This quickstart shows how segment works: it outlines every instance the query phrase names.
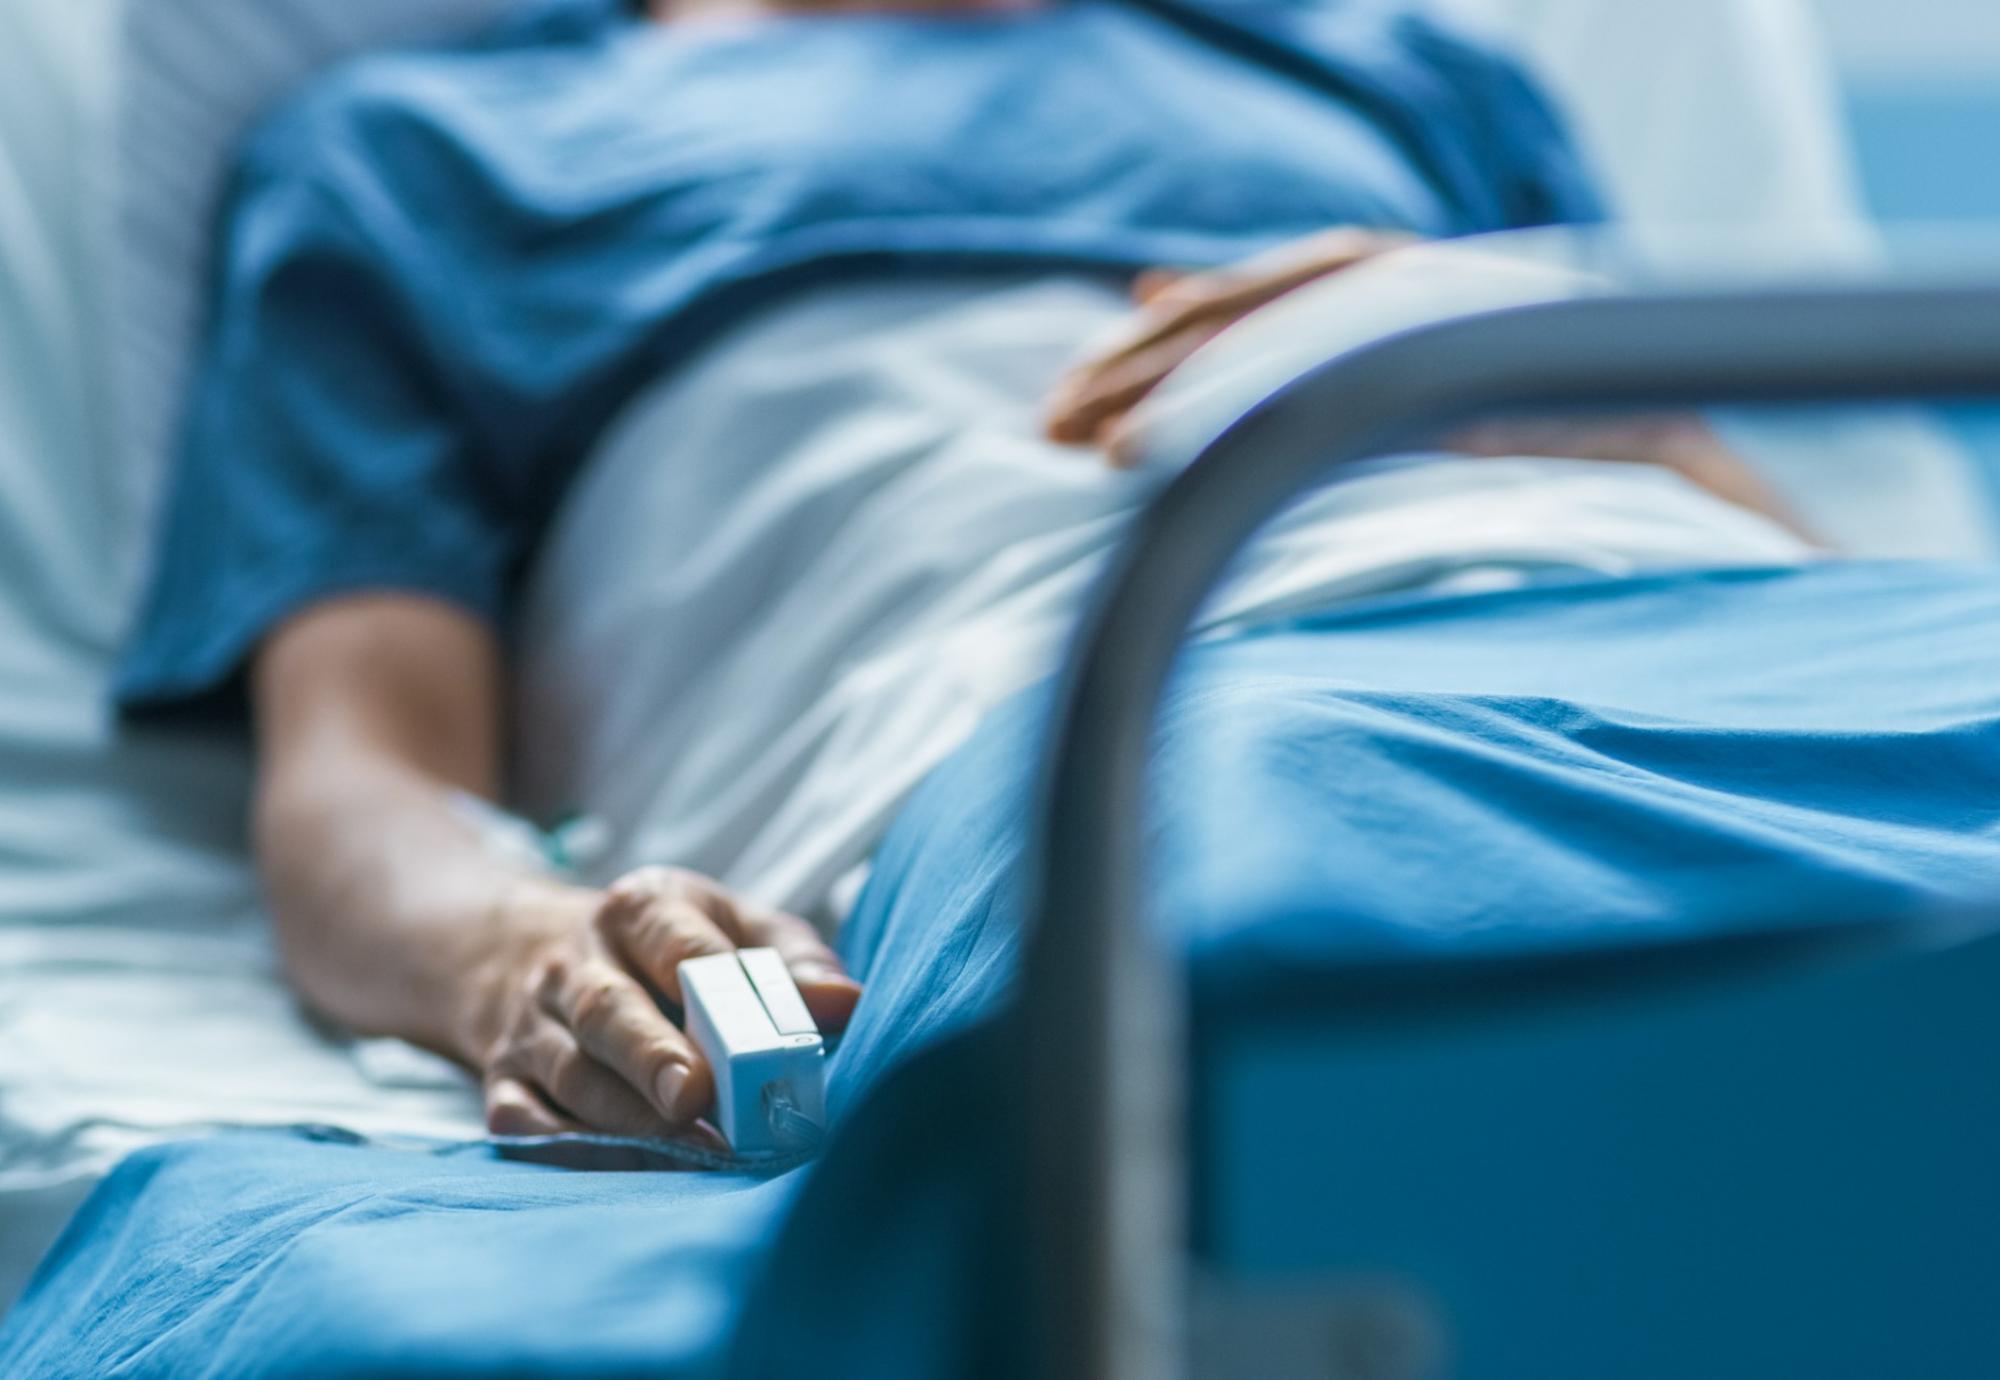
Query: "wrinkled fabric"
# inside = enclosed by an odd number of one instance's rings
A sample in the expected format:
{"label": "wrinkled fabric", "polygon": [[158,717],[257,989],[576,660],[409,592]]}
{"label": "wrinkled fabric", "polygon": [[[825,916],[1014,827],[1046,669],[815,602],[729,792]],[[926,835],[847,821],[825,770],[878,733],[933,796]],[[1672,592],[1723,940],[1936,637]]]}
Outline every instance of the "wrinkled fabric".
{"label": "wrinkled fabric", "polygon": [[[1972,568],[1856,564],[1557,584],[1525,591],[1387,602],[1191,649],[1176,676],[1156,735],[1154,906],[1190,951],[1201,1010],[1224,1020],[1277,989],[1384,961],[1603,950],[1862,918],[1917,923],[2000,890],[2000,576]],[[842,942],[868,990],[832,1066],[833,1127],[825,1159],[785,1177],[579,1173],[504,1161],[477,1147],[439,1156],[277,1137],[241,1137],[143,1151],[115,1172],[77,1220],[0,1336],[0,1373],[39,1375],[888,1375],[965,1373],[976,1350],[995,1374],[1017,1357],[1018,1239],[1010,1237],[1020,1103],[999,1015],[1014,973],[1046,690],[998,711],[915,795],[890,832]]]}
{"label": "wrinkled fabric", "polygon": [[[1392,600],[1188,649],[1162,711],[1153,769],[1154,906],[1189,947],[1198,997],[1223,1007],[1247,1005],[1288,979],[1386,962],[1601,948],[1841,919],[1933,917],[2000,893],[2000,575],[1985,568],[1861,563],[1806,568],[1555,582],[1528,591]],[[876,877],[841,936],[871,994],[846,1037],[836,1108],[862,1080],[983,1011],[1011,970],[1045,701],[1031,693],[1003,708],[917,792],[875,854]]]}
{"label": "wrinkled fabric", "polygon": [[752,23],[646,24],[606,0],[576,0],[478,44],[366,59],[335,72],[263,127],[244,150],[225,213],[209,336],[165,517],[155,578],[116,683],[127,708],[241,710],[239,663],[266,627],[306,603],[363,588],[431,594],[504,628],[512,589],[568,482],[618,408],[750,310],[809,283],[930,269],[1090,269],[1116,277],[1150,264],[1214,265],[1341,223],[1445,235],[1594,216],[1597,202],[1552,113],[1513,65],[1395,7],[1081,0],[1016,14],[799,16]]}
{"label": "wrinkled fabric", "polygon": [[[1164,479],[1165,466],[1121,471],[1042,436],[1039,414],[1065,360],[1130,310],[1125,294],[1104,284],[1037,275],[1025,283],[908,280],[817,289],[746,323],[627,409],[563,508],[519,606],[519,652],[511,666],[515,794],[525,813],[549,820],[582,811],[606,826],[586,880],[607,884],[627,870],[666,859],[717,879],[747,899],[836,926],[853,893],[844,879],[865,862],[903,800],[997,705],[1053,672],[1103,567]],[[1428,456],[1347,467],[1265,529],[1196,618],[1198,633],[1471,579],[1492,586],[1555,571],[1618,576],[1667,569],[1782,564],[1814,557],[1798,536],[1657,466],[1575,460]],[[1327,281],[1357,285],[1346,310],[1365,317],[1371,291],[1363,268]],[[1282,321],[1244,325],[1309,345],[1325,333]],[[1480,283],[1484,269],[1444,279],[1444,295]],[[1246,388],[1224,414],[1235,416],[1262,395]],[[728,456],[727,465],[680,464],[687,455]],[[1409,294],[1396,282],[1374,299]]]}

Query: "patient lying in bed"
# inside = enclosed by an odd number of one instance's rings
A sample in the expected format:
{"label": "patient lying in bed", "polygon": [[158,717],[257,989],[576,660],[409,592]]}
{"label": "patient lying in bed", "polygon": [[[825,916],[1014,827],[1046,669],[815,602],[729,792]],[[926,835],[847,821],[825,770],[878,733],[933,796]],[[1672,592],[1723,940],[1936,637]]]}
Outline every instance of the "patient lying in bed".
{"label": "patient lying in bed", "polygon": [[[1290,291],[1425,238],[1593,215],[1595,206],[1552,115],[1507,65],[1426,26],[1349,13],[1227,19],[1196,4],[960,5],[798,22],[759,4],[681,3],[644,16],[592,0],[546,7],[477,48],[362,63],[268,125],[246,153],[231,207],[210,347],[150,600],[120,681],[129,712],[249,718],[259,741],[256,843],[290,973],[307,1000],[350,1029],[411,1039],[478,1071],[493,1130],[703,1137],[710,1075],[671,1017],[680,960],[749,943],[780,948],[822,1026],[842,1025],[862,995],[822,936],[899,803],[1003,699],[1048,671],[1092,572],[1154,480],[1125,466],[1134,407],[1219,331]],[[1800,560],[1808,550],[1745,470],[1696,423],[1553,435],[1478,435],[1453,455],[1367,470],[1324,490],[1270,534],[1209,614],[1217,629],[1379,592],[1454,589],[1556,569],[1607,573]],[[611,821],[624,874],[603,888],[554,880],[495,860],[451,801],[509,793],[545,808],[584,806]],[[649,597],[593,603],[612,570]]]}

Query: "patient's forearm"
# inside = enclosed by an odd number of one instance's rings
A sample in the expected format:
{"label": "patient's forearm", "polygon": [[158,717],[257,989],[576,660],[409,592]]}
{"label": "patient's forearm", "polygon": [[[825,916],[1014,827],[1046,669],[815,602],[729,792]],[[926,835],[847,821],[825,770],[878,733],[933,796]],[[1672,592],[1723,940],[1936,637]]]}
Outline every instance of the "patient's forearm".
{"label": "patient's forearm", "polygon": [[382,595],[329,602],[289,622],[271,638],[254,668],[261,767],[255,829],[277,933],[293,980],[310,1003],[355,1031],[409,1038],[479,1070],[491,1129],[539,1135],[586,1128],[644,1137],[684,1132],[709,1106],[711,1079],[698,1051],[661,1008],[656,992],[678,1001],[680,963],[743,946],[778,949],[822,1030],[844,1026],[860,991],[806,921],[747,903],[706,878],[673,868],[641,868],[600,893],[518,872],[489,854],[452,802],[455,791],[490,797],[496,784],[501,671],[492,635],[466,614],[414,597]]}
{"label": "patient's forearm", "polygon": [[[517,873],[492,858],[449,803],[455,789],[490,796],[497,771],[498,663],[490,637],[462,614],[410,599],[350,600],[315,611],[280,630],[257,665],[261,767],[255,833],[278,938],[292,978],[311,1004],[358,1032],[399,1035],[468,1061],[468,977],[535,939],[522,893],[541,891],[552,910],[563,908],[563,890]],[[587,910],[593,896],[577,891],[567,903]]]}
{"label": "patient's forearm", "polygon": [[551,936],[525,920],[546,912],[550,928],[586,922],[597,896],[522,875],[492,858],[451,808],[448,793],[460,783],[441,781],[394,759],[364,749],[295,755],[260,796],[257,825],[259,849],[280,944],[293,980],[311,1004],[356,1032],[397,1035],[469,1063],[478,1063],[478,1045],[490,1037],[475,1007],[481,976],[498,967],[525,969],[537,943]]}
{"label": "patient's forearm", "polygon": [[1729,502],[1769,518],[1814,545],[1818,540],[1760,477],[1754,467],[1697,414],[1667,413],[1604,417],[1511,418],[1462,429],[1450,441],[1451,448],[1473,455],[1496,456],[1527,455],[1653,465],[1674,471],[1692,483]]}

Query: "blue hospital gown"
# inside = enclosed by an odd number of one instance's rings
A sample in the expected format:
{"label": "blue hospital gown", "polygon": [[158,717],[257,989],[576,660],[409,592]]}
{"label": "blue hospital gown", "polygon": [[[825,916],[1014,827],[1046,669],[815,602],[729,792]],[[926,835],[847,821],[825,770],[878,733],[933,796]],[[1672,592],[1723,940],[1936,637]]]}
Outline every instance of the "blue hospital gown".
{"label": "blue hospital gown", "polygon": [[1392,6],[1301,5],[1284,0],[1078,0],[1019,15],[793,17],[751,23],[650,25],[607,0],[569,0],[532,9],[497,33],[456,47],[368,58],[331,74],[265,124],[243,150],[226,207],[209,333],[147,599],[116,681],[126,710],[241,714],[243,661],[270,626],[314,600],[363,589],[396,589],[446,599],[505,631],[509,598],[564,488],[619,405],[746,312],[816,280],[968,268],[1130,271],[1149,264],[1213,265],[1340,222],[1447,235],[1593,216],[1597,204],[1554,115],[1512,65]]}

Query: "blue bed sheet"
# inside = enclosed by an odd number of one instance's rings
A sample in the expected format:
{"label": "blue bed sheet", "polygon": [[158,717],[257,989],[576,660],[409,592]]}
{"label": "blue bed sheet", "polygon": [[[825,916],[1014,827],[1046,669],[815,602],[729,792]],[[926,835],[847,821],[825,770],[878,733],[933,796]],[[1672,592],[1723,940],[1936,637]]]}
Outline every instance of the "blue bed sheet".
{"label": "blue bed sheet", "polygon": [[[1444,955],[1571,952],[1852,918],[1927,918],[2000,892],[2000,573],[1919,565],[1831,564],[1819,567],[1570,583],[1508,593],[1391,601],[1203,645],[1187,654],[1162,716],[1155,783],[1158,913],[1186,937],[1204,1010],[1226,1016],[1305,976]],[[743,1174],[585,1173],[505,1159],[485,1146],[429,1155],[274,1134],[225,1138],[140,1153],[114,1173],[73,1225],[0,1335],[0,1374],[37,1375],[879,1375],[967,1373],[971,1355],[1003,1374],[1016,1356],[1018,1106],[1000,1011],[1013,973],[1043,691],[1004,708],[921,789],[890,832],[844,942],[869,991],[835,1061],[829,1151],[815,1166],[770,1180]]]}

